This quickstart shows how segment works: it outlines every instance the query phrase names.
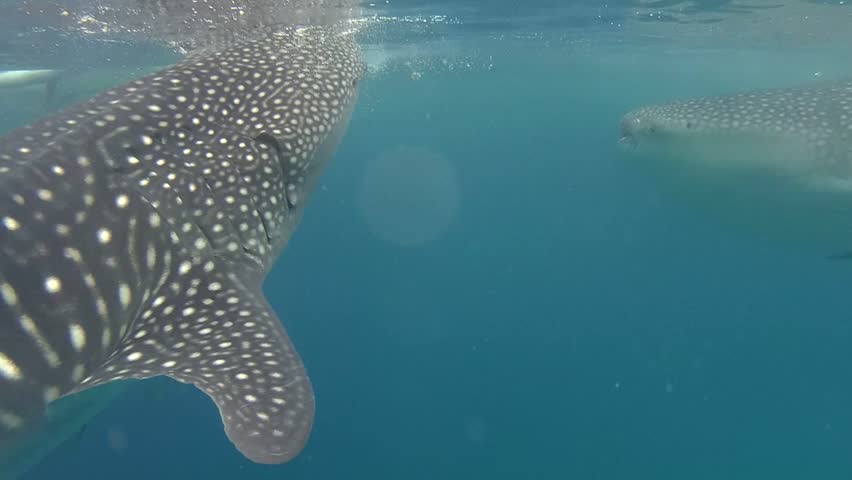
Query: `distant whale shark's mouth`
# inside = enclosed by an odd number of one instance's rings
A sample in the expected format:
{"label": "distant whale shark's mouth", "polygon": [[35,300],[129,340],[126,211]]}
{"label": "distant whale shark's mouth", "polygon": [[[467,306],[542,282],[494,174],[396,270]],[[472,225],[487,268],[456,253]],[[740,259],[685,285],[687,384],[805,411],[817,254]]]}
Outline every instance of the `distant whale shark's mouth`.
{"label": "distant whale shark's mouth", "polygon": [[624,125],[624,122],[622,122],[620,128],[620,135],[618,139],[617,144],[621,147],[626,148],[630,148],[635,149],[638,144],[636,137],[630,129]]}
{"label": "distant whale shark's mouth", "polygon": [[618,145],[624,148],[635,149],[639,146],[638,130],[642,127],[640,119],[630,112],[622,117],[619,123],[619,132]]}

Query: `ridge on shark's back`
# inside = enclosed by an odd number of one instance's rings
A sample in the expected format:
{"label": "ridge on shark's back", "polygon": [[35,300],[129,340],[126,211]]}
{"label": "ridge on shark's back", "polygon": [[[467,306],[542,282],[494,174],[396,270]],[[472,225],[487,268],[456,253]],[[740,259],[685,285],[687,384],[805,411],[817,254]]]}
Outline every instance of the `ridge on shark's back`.
{"label": "ridge on shark's back", "polygon": [[364,70],[352,37],[327,27],[284,27],[278,32],[239,42],[214,53],[200,53],[173,67],[103,93],[89,101],[0,137],[0,443],[15,436],[57,398],[115,380],[163,375],[197,386],[216,402],[228,437],[245,456],[260,463],[282,463],[297,455],[308,438],[315,408],[312,389],[300,358],[260,290],[263,280],[300,221],[307,198],[345,131]]}

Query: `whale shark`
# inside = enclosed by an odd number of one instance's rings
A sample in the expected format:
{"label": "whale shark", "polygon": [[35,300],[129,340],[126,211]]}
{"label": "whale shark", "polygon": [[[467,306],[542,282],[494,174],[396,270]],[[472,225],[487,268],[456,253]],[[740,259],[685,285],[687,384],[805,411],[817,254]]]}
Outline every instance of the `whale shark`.
{"label": "whale shark", "polygon": [[625,114],[621,119],[619,143],[633,165],[652,176],[665,190],[727,225],[784,244],[824,249],[829,254],[849,251],[852,246],[852,141],[852,81],[835,81],[793,88],[780,88],[693,99],[640,107]]}
{"label": "whale shark", "polygon": [[257,463],[284,463],[300,453],[314,423],[314,396],[305,368],[282,324],[262,293],[262,283],[299,223],[309,197],[347,129],[365,68],[351,33],[328,27],[285,26],[211,50],[201,50],[174,66],[104,92],[92,99],[0,136],[0,445],[10,442],[42,417],[46,407],[59,399],[118,380],[163,376],[194,385],[210,397],[218,408],[227,437],[244,456]]}

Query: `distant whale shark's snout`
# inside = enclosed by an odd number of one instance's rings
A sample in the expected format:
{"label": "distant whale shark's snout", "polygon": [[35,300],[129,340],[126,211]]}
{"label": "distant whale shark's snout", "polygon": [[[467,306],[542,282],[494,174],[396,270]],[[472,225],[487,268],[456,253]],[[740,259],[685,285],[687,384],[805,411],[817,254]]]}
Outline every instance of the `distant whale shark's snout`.
{"label": "distant whale shark's snout", "polygon": [[619,130],[620,132],[618,142],[619,146],[625,147],[636,148],[638,140],[635,133],[638,131],[639,121],[635,119],[631,116],[625,115],[621,120],[619,124]]}
{"label": "distant whale shark's snout", "polygon": [[698,118],[697,112],[677,112],[678,105],[674,104],[651,106],[640,108],[627,113],[620,119],[619,128],[620,133],[618,143],[635,148],[655,142],[672,141],[688,138],[688,136],[697,136],[712,130],[712,126],[702,127],[705,123]]}

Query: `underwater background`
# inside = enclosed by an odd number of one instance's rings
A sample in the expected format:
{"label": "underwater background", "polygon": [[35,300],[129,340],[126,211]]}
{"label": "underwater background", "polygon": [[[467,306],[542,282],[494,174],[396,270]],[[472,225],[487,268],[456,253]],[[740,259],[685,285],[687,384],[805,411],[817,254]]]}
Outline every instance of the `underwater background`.
{"label": "underwater background", "polygon": [[[844,78],[852,72],[849,36],[852,9],[841,2],[737,5],[733,2],[612,4],[537,2],[525,4],[481,2],[391,2],[372,11],[374,26],[362,40],[370,71],[346,137],[296,233],[263,288],[305,361],[315,389],[318,416],[308,446],[296,460],[281,466],[256,465],[242,457],[225,438],[215,405],[193,387],[162,379],[136,383],[21,478],[166,479],[598,479],[852,479],[852,262],[827,259],[832,253],[777,244],[714,223],[669,196],[617,151],[619,117],[633,107],[675,99]],[[176,57],[149,47],[78,44],[47,49],[41,62],[92,67],[59,82],[56,104],[46,106],[42,87],[0,91],[0,129],[9,130],[60,107],[174,61]]]}

